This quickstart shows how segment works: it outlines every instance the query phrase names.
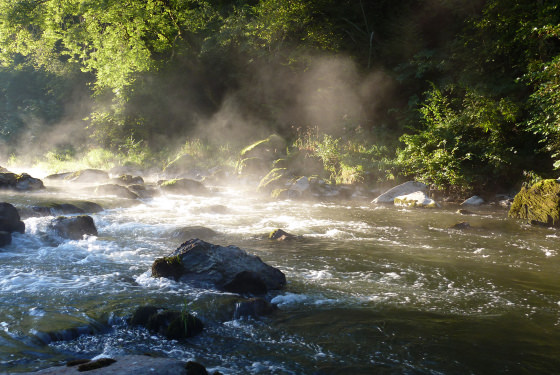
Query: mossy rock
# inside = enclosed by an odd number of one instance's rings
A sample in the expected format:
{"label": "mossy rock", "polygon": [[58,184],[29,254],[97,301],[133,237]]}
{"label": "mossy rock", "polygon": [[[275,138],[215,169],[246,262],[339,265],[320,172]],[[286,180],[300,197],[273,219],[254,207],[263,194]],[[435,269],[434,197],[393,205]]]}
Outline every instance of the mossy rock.
{"label": "mossy rock", "polygon": [[538,182],[529,188],[523,187],[519,193],[515,197],[508,214],[510,218],[526,219],[531,224],[556,227],[560,227],[560,181],[549,179]]}
{"label": "mossy rock", "polygon": [[174,179],[163,181],[160,185],[160,189],[166,192],[177,194],[192,194],[203,195],[208,193],[207,188],[200,182],[195,180],[184,178]]}
{"label": "mossy rock", "polygon": [[152,273],[152,277],[160,278],[158,277],[172,278],[177,281],[181,277],[184,272],[184,268],[180,256],[172,256],[170,257],[165,257],[156,259],[153,264],[151,269]]}
{"label": "mossy rock", "polygon": [[159,333],[169,339],[182,339],[194,336],[202,332],[204,327],[203,323],[200,319],[185,311],[176,311],[159,308],[152,306],[142,306],[137,309],[130,320],[130,325],[140,325],[155,333]]}

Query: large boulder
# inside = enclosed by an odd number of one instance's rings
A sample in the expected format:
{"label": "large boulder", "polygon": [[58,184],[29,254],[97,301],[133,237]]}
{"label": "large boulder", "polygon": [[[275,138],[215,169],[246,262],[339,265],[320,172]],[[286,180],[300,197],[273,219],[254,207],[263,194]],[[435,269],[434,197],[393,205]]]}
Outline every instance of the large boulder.
{"label": "large boulder", "polygon": [[372,203],[379,204],[393,204],[396,197],[402,196],[417,192],[428,192],[428,186],[423,183],[414,181],[410,181],[394,187],[379,196],[372,201]]}
{"label": "large boulder", "polygon": [[208,193],[208,189],[201,182],[187,178],[179,178],[171,180],[162,181],[159,186],[162,191],[167,193],[176,194],[184,194],[199,195],[203,195]]}
{"label": "large boulder", "polygon": [[210,284],[221,290],[227,290],[238,293],[262,294],[268,290],[282,288],[286,282],[285,275],[279,270],[263,262],[259,257],[250,254],[235,246],[219,246],[197,239],[192,239],[185,242],[171,254],[167,257],[156,259],[152,266],[152,276],[171,278],[178,281]]}
{"label": "large boulder", "polygon": [[2,231],[10,233],[14,232],[25,233],[25,223],[22,222],[18,211],[14,206],[9,203],[4,202],[0,202],[0,231]]}
{"label": "large boulder", "polygon": [[515,197],[508,214],[508,217],[524,219],[532,224],[549,226],[560,227],[560,182],[557,180],[550,179],[538,182],[529,188],[523,187],[519,193]]}
{"label": "large boulder", "polygon": [[125,186],[120,185],[116,184],[104,184],[98,185],[95,189],[95,194],[100,195],[107,195],[130,199],[138,199],[139,197],[138,195],[130,190]]}
{"label": "large boulder", "polygon": [[82,239],[84,235],[92,235],[97,236],[98,234],[93,218],[87,215],[82,215],[71,217],[60,216],[56,218],[51,222],[50,227],[53,230],[61,237],[76,240]]}
{"label": "large boulder", "polygon": [[433,199],[428,197],[426,193],[421,191],[416,192],[412,193],[395,197],[394,200],[394,206],[407,207],[433,208],[438,207],[438,205]]}
{"label": "large boulder", "polygon": [[4,173],[0,173],[0,188],[5,189],[10,189],[22,191],[28,191],[39,190],[44,188],[43,182],[39,179],[32,177],[28,174],[24,173],[22,174],[18,174],[8,172]]}
{"label": "large boulder", "polygon": [[116,184],[125,186],[134,185],[142,185],[144,184],[144,180],[142,177],[138,176],[133,176],[129,174],[123,174],[119,176],[111,179],[110,182]]}

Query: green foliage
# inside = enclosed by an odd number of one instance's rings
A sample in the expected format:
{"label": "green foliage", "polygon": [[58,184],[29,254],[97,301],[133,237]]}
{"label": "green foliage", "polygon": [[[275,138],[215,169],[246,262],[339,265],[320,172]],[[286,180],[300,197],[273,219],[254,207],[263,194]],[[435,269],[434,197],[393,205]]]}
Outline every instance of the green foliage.
{"label": "green foliage", "polygon": [[414,175],[424,182],[443,188],[454,186],[467,190],[500,185],[511,179],[511,165],[517,153],[510,132],[514,129],[519,110],[513,102],[505,99],[495,99],[478,94],[469,90],[460,90],[452,87],[444,92],[434,86],[421,110],[423,129],[417,133],[402,135],[401,140],[406,146],[398,152],[398,162],[403,168],[405,174]]}

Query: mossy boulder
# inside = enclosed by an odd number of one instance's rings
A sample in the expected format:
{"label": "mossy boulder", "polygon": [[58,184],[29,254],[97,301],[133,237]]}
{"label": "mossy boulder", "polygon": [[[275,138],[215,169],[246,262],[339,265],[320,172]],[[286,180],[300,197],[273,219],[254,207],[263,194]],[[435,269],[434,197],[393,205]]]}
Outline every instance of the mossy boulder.
{"label": "mossy boulder", "polygon": [[193,315],[185,311],[180,312],[152,306],[142,306],[137,309],[129,321],[131,325],[139,325],[143,326],[152,332],[160,334],[169,339],[179,340],[197,335],[203,331],[204,326],[202,321]]}
{"label": "mossy boulder", "polygon": [[7,172],[5,173],[0,173],[0,189],[9,189],[23,191],[32,191],[37,190],[44,189],[44,185],[41,180],[33,177],[26,173],[18,174]]}
{"label": "mossy boulder", "polygon": [[509,218],[517,218],[526,220],[532,224],[556,227],[560,227],[560,181],[549,179],[538,182],[529,188],[523,187],[519,193],[515,197],[508,214]]}
{"label": "mossy boulder", "polygon": [[167,180],[160,183],[160,189],[165,192],[175,194],[182,194],[203,195],[208,193],[207,188],[200,182],[195,180],[184,178],[177,179]]}

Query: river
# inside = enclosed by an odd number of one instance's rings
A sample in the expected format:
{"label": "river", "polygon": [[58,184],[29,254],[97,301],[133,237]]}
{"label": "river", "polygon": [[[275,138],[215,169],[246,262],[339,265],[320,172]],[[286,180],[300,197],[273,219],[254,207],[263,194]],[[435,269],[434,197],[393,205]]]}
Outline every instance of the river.
{"label": "river", "polygon": [[[454,206],[435,209],[405,209],[372,205],[368,201],[336,202],[269,201],[250,192],[220,187],[208,196],[167,195],[139,201],[90,196],[87,192],[58,185],[40,193],[18,194],[1,192],[0,200],[22,207],[50,200],[79,199],[95,201],[106,209],[92,215],[100,235],[79,240],[61,240],[46,228],[52,217],[32,217],[25,219],[26,233],[13,235],[13,243],[0,251],[0,373],[32,371],[65,363],[69,359],[145,353],[201,362],[210,370],[230,374],[545,374],[560,372],[560,236],[556,230],[531,226],[508,218],[505,209],[488,207],[474,209],[478,215],[460,216]],[[212,290],[187,288],[171,280],[151,278],[150,267],[155,258],[170,254],[182,241],[172,233],[180,228],[202,226],[217,232],[203,239],[219,245],[237,245],[286,273],[287,287],[266,296],[280,307],[273,315],[255,319],[232,319],[236,296]],[[156,304],[180,310],[186,309],[203,320],[206,329],[202,334],[182,342],[166,340],[140,328],[127,326],[126,319],[138,306]],[[294,241],[274,242],[263,237],[277,227],[303,237]],[[472,227],[467,230],[449,229],[455,222],[468,221]]]}

